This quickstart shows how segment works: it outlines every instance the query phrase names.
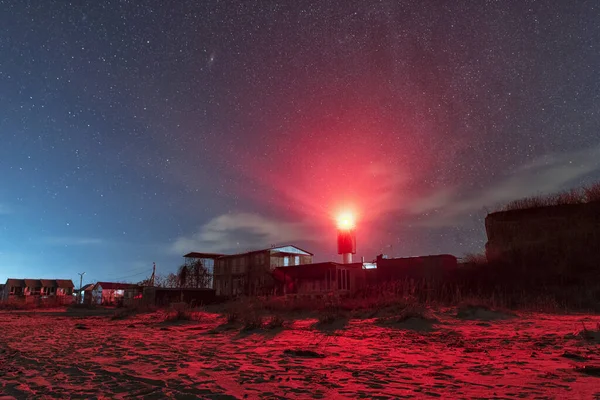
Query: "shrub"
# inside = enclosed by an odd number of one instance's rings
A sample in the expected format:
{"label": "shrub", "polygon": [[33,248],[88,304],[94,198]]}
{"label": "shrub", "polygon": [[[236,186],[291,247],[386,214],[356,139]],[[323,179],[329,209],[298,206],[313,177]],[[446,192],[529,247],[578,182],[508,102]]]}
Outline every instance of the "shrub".
{"label": "shrub", "polygon": [[284,325],[284,320],[281,316],[277,315],[273,315],[268,321],[265,326],[266,329],[270,330],[282,328]]}
{"label": "shrub", "polygon": [[195,316],[193,312],[192,312],[188,309],[178,309],[176,310],[170,311],[165,319],[165,321],[175,322],[178,321],[190,321],[196,318],[195,317]]}
{"label": "shrub", "polygon": [[250,331],[260,329],[262,328],[263,322],[262,317],[256,314],[251,314],[246,316],[243,320],[243,325],[242,330],[245,331]]}

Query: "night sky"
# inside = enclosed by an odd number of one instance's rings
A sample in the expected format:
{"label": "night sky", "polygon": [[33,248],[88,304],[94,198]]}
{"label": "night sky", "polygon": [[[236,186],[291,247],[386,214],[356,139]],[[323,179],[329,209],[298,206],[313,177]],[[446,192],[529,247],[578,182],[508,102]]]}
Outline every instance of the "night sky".
{"label": "night sky", "polygon": [[596,1],[299,1],[102,1],[0,0],[0,278],[71,278],[79,285],[78,272],[86,272],[84,283],[105,280],[139,281],[149,274],[155,261],[158,273],[174,272],[187,251],[237,252],[290,243],[315,253],[315,261],[337,260],[333,217],[341,208],[357,213],[357,256],[370,260],[380,253],[398,256],[449,253],[459,256],[482,251],[486,238],[482,219],[499,204],[520,197],[580,186],[600,180],[600,7]]}

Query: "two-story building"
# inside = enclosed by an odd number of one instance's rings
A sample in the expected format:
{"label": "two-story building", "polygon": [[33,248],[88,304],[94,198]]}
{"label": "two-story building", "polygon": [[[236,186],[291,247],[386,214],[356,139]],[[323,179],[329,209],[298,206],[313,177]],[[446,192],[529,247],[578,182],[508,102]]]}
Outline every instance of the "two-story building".
{"label": "two-story building", "polygon": [[275,285],[272,275],[275,268],[308,264],[312,263],[313,254],[295,246],[288,245],[230,255],[202,253],[189,253],[183,257],[204,259],[209,258],[213,260],[213,286],[218,296],[263,295],[273,293]]}

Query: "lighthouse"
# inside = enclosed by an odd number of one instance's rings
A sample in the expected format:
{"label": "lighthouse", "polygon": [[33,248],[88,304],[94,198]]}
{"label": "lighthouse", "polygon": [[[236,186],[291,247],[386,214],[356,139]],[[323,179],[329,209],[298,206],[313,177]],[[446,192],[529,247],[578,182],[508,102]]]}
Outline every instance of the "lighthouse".
{"label": "lighthouse", "polygon": [[351,212],[343,212],[337,216],[337,232],[338,254],[342,255],[342,263],[347,264],[352,263],[352,255],[357,253],[356,252],[355,218]]}

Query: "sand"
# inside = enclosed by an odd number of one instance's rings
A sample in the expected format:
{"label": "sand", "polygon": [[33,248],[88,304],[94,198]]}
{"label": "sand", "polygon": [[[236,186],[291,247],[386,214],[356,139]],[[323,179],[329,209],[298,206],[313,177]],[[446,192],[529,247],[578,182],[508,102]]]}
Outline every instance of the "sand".
{"label": "sand", "polygon": [[0,312],[0,398],[128,398],[235,399],[313,399],[472,398],[549,398],[590,399],[600,396],[600,347],[593,335],[580,335],[584,323],[590,330],[600,323],[600,316],[574,315],[519,314],[509,319],[488,318],[488,322],[457,318],[455,313],[437,313],[432,329],[414,329],[415,321],[404,327],[400,324],[382,325],[373,319],[349,321],[332,330],[317,329],[315,320],[305,319],[288,322],[283,330],[246,332],[233,329],[215,329],[225,322],[218,314],[198,313],[199,321],[165,323],[163,314],[159,312],[112,320],[109,315],[73,316],[60,312],[32,313]]}

